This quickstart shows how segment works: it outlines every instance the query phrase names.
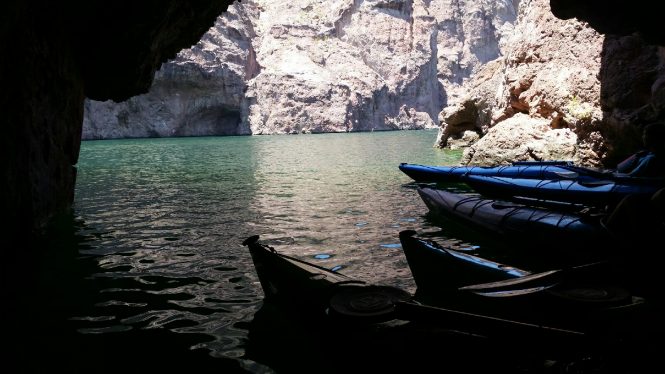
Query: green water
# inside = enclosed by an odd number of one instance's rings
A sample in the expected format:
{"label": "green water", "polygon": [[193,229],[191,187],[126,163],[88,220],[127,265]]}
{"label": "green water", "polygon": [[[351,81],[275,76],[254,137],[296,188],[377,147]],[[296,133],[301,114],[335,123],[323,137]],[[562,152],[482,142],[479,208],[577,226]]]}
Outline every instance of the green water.
{"label": "green water", "polygon": [[76,235],[81,238],[79,252],[91,265],[85,276],[95,298],[89,304],[70,312],[74,330],[81,336],[111,336],[122,345],[124,335],[129,345],[137,331],[164,332],[176,343],[189,334],[209,337],[193,343],[187,348],[205,352],[210,356],[234,361],[251,372],[271,371],[268,367],[244,357],[247,332],[243,324],[249,322],[262,303],[263,295],[248,252],[240,243],[249,236],[257,235],[280,251],[369,282],[387,284],[414,291],[415,286],[399,244],[398,232],[407,228],[423,233],[439,230],[425,219],[427,209],[418,196],[410,179],[397,169],[400,162],[448,165],[456,165],[462,153],[433,148],[436,130],[283,136],[220,137],[91,141],[82,143],[75,199]]}

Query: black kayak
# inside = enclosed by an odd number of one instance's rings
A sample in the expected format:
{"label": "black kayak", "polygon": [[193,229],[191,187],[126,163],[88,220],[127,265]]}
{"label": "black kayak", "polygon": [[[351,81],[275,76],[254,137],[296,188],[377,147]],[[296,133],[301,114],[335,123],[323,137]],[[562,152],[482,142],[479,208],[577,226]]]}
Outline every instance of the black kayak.
{"label": "black kayak", "polygon": [[355,325],[380,323],[404,317],[400,312],[402,305],[412,303],[412,295],[407,291],[391,286],[368,284],[314,264],[289,256],[277,252],[273,247],[260,243],[256,235],[245,240],[243,244],[248,247],[264,293],[265,302],[276,304],[285,304],[288,308],[298,310],[303,314],[316,319],[326,319],[335,323],[351,323]]}
{"label": "black kayak", "polygon": [[400,231],[400,240],[406,259],[419,292],[430,290],[434,292],[444,291],[457,292],[459,288],[467,285],[518,278],[529,276],[532,272],[498,262],[469,253],[471,251],[461,251],[443,247],[434,242],[424,240],[415,237],[416,233],[410,230]]}
{"label": "black kayak", "polygon": [[[546,286],[551,283],[566,283],[568,272],[558,270],[540,273],[532,273],[504,266],[495,267],[489,271],[474,269],[475,265],[465,267],[468,272],[475,275],[486,274],[475,279],[503,279],[498,282],[466,285],[467,290],[456,287],[461,282],[441,286],[428,303],[418,293],[414,295],[395,287],[368,284],[314,264],[278,253],[274,248],[259,242],[258,236],[252,236],[242,243],[248,247],[265,295],[264,303],[250,324],[246,358],[267,364],[286,372],[314,371],[328,373],[347,373],[351,371],[411,372],[445,368],[455,372],[472,369],[506,372],[528,369],[539,372],[553,364],[568,366],[583,363],[592,367],[597,361],[601,366],[616,358],[618,364],[631,363],[633,355],[607,356],[608,349],[633,349],[639,354],[643,353],[642,345],[634,342],[631,333],[629,346],[625,347],[624,325],[628,324],[631,307],[625,303],[626,296],[619,292],[600,295],[583,288]],[[419,240],[410,232],[400,234],[403,247],[417,250]],[[543,302],[553,297],[560,303],[555,309]],[[562,324],[562,318],[593,323]],[[561,314],[572,305],[576,315]],[[451,267],[441,267],[436,273],[451,271]],[[617,321],[616,314],[623,316],[625,322]],[[545,304],[551,312],[543,314]],[[432,265],[438,263],[430,258]]]}
{"label": "black kayak", "polygon": [[[369,285],[339,273],[293,257],[278,253],[271,247],[258,242],[258,236],[254,236],[247,239],[243,244],[248,247],[267,302],[288,303],[290,307],[295,307],[316,318],[342,319],[347,318],[356,322],[379,322],[394,319],[395,306],[396,302],[409,300],[411,296],[408,292],[394,287]],[[349,294],[358,292],[355,310],[340,303],[330,303],[334,298]],[[373,302],[364,303],[360,300],[365,296]]]}
{"label": "black kayak", "polygon": [[[318,325],[330,325],[337,329],[351,328],[358,331],[389,325],[396,322],[404,330],[404,322],[419,324],[425,322],[431,328],[442,329],[451,329],[461,334],[465,338],[481,335],[505,340],[509,339],[505,334],[509,332],[517,337],[532,336],[547,336],[551,338],[579,338],[584,335],[578,331],[550,328],[541,324],[531,324],[506,318],[499,318],[461,310],[445,309],[416,302],[410,292],[391,286],[368,284],[305,261],[278,253],[274,248],[259,242],[257,235],[247,239],[243,244],[248,247],[265,295],[265,303],[280,306],[294,312],[303,320],[313,320]],[[475,280],[494,279],[490,278],[474,277]],[[534,292],[525,289],[524,294]],[[438,315],[439,319],[431,318]]]}
{"label": "black kayak", "polygon": [[612,238],[600,223],[600,216],[571,211],[548,209],[509,201],[492,199],[476,194],[459,194],[436,188],[421,187],[416,190],[434,216],[452,219],[465,225],[502,238],[516,244],[524,244],[533,248],[537,256],[542,254],[537,253],[537,248],[558,249],[563,253],[581,250],[598,253]]}
{"label": "black kayak", "polygon": [[402,248],[418,288],[414,298],[429,305],[460,309],[503,317],[510,316],[516,320],[545,324],[590,332],[607,331],[608,326],[618,327],[621,321],[628,321],[644,309],[644,300],[633,295],[621,282],[620,272],[608,262],[602,261],[566,268],[555,269],[536,273],[444,247],[433,241],[418,237],[414,231],[406,230],[400,233]]}
{"label": "black kayak", "polygon": [[463,255],[418,238],[410,230],[400,233],[400,240],[418,288],[416,295],[391,286],[367,284],[313,264],[277,253],[272,247],[259,243],[256,236],[246,240],[267,302],[291,310],[304,320],[316,321],[316,325],[327,325],[340,330],[351,328],[358,332],[396,323],[401,326],[400,334],[407,328],[403,323],[416,324],[426,323],[430,327],[449,329],[469,334],[508,340],[505,334],[509,332],[517,338],[528,336],[534,338],[546,336],[550,339],[580,338],[606,320],[638,303],[628,292],[619,286],[593,287],[583,280],[587,275],[597,278],[606,273],[603,263],[576,267],[574,271],[557,269],[536,273],[500,264],[480,257]]}

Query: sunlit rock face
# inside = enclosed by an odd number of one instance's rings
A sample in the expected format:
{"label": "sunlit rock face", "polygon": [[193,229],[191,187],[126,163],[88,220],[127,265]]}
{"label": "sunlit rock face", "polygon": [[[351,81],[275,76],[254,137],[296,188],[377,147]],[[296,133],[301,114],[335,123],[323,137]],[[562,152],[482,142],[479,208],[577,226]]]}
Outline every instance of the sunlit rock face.
{"label": "sunlit rock face", "polygon": [[[288,1],[243,0],[234,4],[199,44],[162,67],[163,71],[178,71],[182,74],[158,74],[150,93],[119,104],[90,102],[86,107],[84,138],[185,135],[226,133],[253,134],[337,132],[430,128],[437,126],[437,116],[442,107],[459,99],[465,83],[483,64],[500,56],[506,47],[506,39],[512,33],[517,1],[455,1],[451,0],[345,1],[324,2],[312,0]],[[199,74],[198,63],[206,66],[206,74]],[[196,51],[206,51],[205,59]]]}
{"label": "sunlit rock face", "polygon": [[513,4],[494,1],[342,1],[329,3],[308,1],[292,2],[286,13],[282,11],[284,4],[266,3],[261,19],[262,30],[258,60],[263,69],[249,84],[244,111],[252,133],[277,133],[384,130],[434,127],[441,107],[454,98],[460,85],[485,62],[500,55],[503,37],[510,32],[515,16]]}
{"label": "sunlit rock face", "polygon": [[[563,20],[554,16],[550,10],[548,0],[521,1],[515,30],[504,56],[484,66],[466,87],[468,91],[462,100],[443,109],[439,116],[441,126],[438,145],[444,146],[469,131],[476,131],[484,138],[467,150],[462,162],[474,164],[503,164],[516,160],[543,160],[557,157],[586,165],[601,166],[613,165],[622,157],[639,146],[639,126],[662,117],[663,59],[658,47],[646,44],[638,35],[624,36],[602,35],[585,23],[575,19]],[[541,143],[538,147],[514,148],[501,139],[509,137],[506,128],[515,132],[514,136],[534,133],[532,118],[538,120],[538,127],[547,124],[547,131],[537,136]],[[572,141],[573,146],[562,146],[559,141],[563,139],[566,145]],[[510,126],[500,126],[507,120],[511,121]],[[496,147],[506,152],[497,152]]]}
{"label": "sunlit rock face", "polygon": [[[0,56],[0,98],[4,135],[0,143],[3,163],[2,184],[2,211],[9,216],[2,224],[2,248],[14,254],[26,246],[16,246],[44,226],[54,214],[68,211],[73,201],[76,172],[75,165],[79,156],[84,98],[123,100],[147,91],[151,84],[154,73],[164,61],[174,57],[179,50],[190,47],[211,27],[230,1],[218,0],[185,2],[156,0],[136,2],[124,0],[105,2],[92,0],[87,2],[28,0],[20,1],[8,0],[0,3],[0,43],[4,51]],[[3,245],[6,239],[11,245]]]}
{"label": "sunlit rock face", "polygon": [[[563,158],[578,161],[583,158],[599,159],[596,155],[581,154],[587,151],[579,137],[587,136],[602,118],[602,113],[599,107],[600,90],[599,73],[604,36],[578,21],[563,21],[553,16],[546,0],[521,1],[516,26],[504,56],[496,61],[486,65],[468,86],[469,91],[462,103],[463,112],[454,106],[445,108],[442,113],[441,145],[445,145],[448,137],[457,137],[461,130],[474,129],[484,135],[500,138],[505,131],[487,131],[519,113],[528,115],[511,121],[511,125],[505,127],[515,131],[514,137],[533,133],[534,119],[539,119],[538,124],[547,123],[551,130],[569,128],[581,147],[566,147],[566,152],[558,152]],[[466,152],[465,161],[476,164],[498,164],[518,160],[548,159],[558,145],[545,143],[538,147],[521,148],[520,154],[515,154],[515,149],[508,150],[498,138],[494,141],[486,139]],[[494,154],[495,158],[489,158],[487,154]]]}
{"label": "sunlit rock face", "polygon": [[493,165],[499,163],[498,160],[524,161],[536,159],[555,160],[569,159],[570,155],[575,153],[577,138],[570,129],[560,129],[552,130],[547,119],[532,117],[527,114],[519,113],[490,128],[485,136],[464,151],[465,162],[473,161],[473,163],[481,165]]}

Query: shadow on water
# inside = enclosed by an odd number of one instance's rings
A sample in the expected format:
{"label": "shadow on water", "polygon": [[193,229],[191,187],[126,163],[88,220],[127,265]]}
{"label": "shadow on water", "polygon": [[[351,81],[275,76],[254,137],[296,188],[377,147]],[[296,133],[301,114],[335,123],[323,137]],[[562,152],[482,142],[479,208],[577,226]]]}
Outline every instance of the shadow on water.
{"label": "shadow on water", "polygon": [[[605,341],[605,334],[591,335],[543,329],[540,325],[526,326],[517,322],[500,323],[495,319],[442,310],[429,313],[418,307],[395,312],[409,320],[394,320],[362,317],[354,312],[364,309],[361,305],[371,305],[367,310],[376,311],[376,304],[356,304],[360,309],[353,309],[354,301],[374,301],[378,299],[344,299],[350,304],[321,302],[321,292],[329,291],[338,296],[345,292],[337,292],[346,286],[334,285],[339,279],[333,276],[328,284],[324,282],[325,276],[303,275],[316,280],[296,293],[288,293],[294,280],[303,281],[302,273],[295,277],[292,271],[281,272],[276,262],[258,260],[257,267],[265,270],[263,282],[275,291],[265,291],[272,296],[255,315],[254,319],[248,324],[249,338],[246,347],[246,358],[264,363],[278,372],[291,373],[365,373],[455,372],[532,373],[613,373],[644,372],[646,358],[658,357],[645,350],[646,355],[628,351],[622,341],[613,339]],[[335,306],[346,305],[352,313],[331,313]]]}
{"label": "shadow on water", "polygon": [[[3,321],[6,326],[3,333],[7,346],[5,364],[23,373],[59,372],[76,373],[158,373],[180,371],[195,373],[213,372],[232,373],[340,373],[373,372],[397,373],[431,369],[443,364],[447,369],[496,368],[502,358],[486,356],[487,361],[473,362],[474,353],[486,342],[480,337],[452,332],[420,331],[402,334],[393,332],[364,335],[352,330],[343,330],[317,325],[317,321],[308,321],[286,310],[264,304],[250,321],[235,322],[232,328],[247,331],[247,340],[235,344],[246,352],[238,358],[214,357],[208,349],[202,348],[217,338],[209,333],[181,332],[188,327],[195,327],[197,321],[178,318],[151,328],[150,312],[182,309],[202,315],[210,315],[220,311],[206,308],[179,308],[177,303],[192,296],[178,291],[184,286],[209,281],[198,277],[149,277],[103,276],[105,272],[119,271],[117,267],[102,269],[96,256],[82,254],[91,242],[99,240],[94,234],[86,236],[85,224],[71,216],[57,218],[44,235],[25,245],[28,250],[15,262],[2,285],[11,287],[4,292]],[[123,300],[115,304],[109,303],[108,290],[114,292],[113,300]],[[443,335],[455,338],[446,344],[440,340]],[[441,349],[445,349],[445,363],[440,363]],[[149,316],[143,319],[135,317],[143,313]]]}
{"label": "shadow on water", "polygon": [[[546,367],[544,362],[506,362],[507,356],[503,356],[481,337],[429,330],[401,335],[392,333],[364,336],[357,331],[330,328],[264,304],[250,321],[236,321],[232,327],[247,332],[247,338],[235,344],[244,350],[244,356],[235,358],[213,357],[205,347],[218,337],[208,333],[196,333],[196,319],[176,318],[160,322],[157,327],[151,327],[150,311],[183,311],[215,317],[221,308],[187,307],[178,303],[193,296],[179,291],[189,285],[211,282],[204,277],[130,276],[113,277],[91,276],[116,271],[118,267],[102,270],[95,256],[81,254],[81,250],[97,239],[93,234],[86,236],[83,223],[70,216],[59,219],[44,236],[30,242],[22,243],[11,249],[24,254],[17,260],[4,263],[2,320],[5,345],[3,364],[23,373],[49,372],[88,373],[110,373],[129,372],[156,373],[182,371],[193,373],[215,372],[230,373],[341,373],[370,372],[399,373],[435,371],[462,372],[480,370],[487,372],[585,372]],[[109,297],[101,290],[114,290],[116,300],[122,300],[124,304],[109,304]],[[124,324],[112,322],[131,319],[139,315],[147,316]],[[511,347],[513,357],[520,354],[522,346]]]}
{"label": "shadow on water", "polygon": [[[178,319],[160,328],[143,328],[150,322],[136,323],[130,326],[110,323],[114,319],[123,320],[123,306],[111,307],[104,305],[105,316],[99,316],[99,308],[104,299],[99,290],[113,288],[127,290],[124,299],[131,301],[131,293],[140,294],[140,302],[150,309],[174,309],[170,301],[187,296],[177,294],[169,296],[149,293],[150,289],[162,289],[186,282],[196,282],[200,279],[155,279],[149,287],[139,287],[128,279],[116,279],[90,276],[100,271],[94,257],[82,257],[78,251],[91,239],[77,234],[82,223],[70,216],[58,218],[42,236],[12,249],[20,254],[14,254],[11,267],[7,266],[3,281],[3,339],[7,348],[3,353],[8,358],[2,361],[4,368],[13,367],[16,372],[29,373],[45,372],[98,373],[138,372],[147,373],[183,370],[190,372],[246,372],[236,360],[212,357],[206,349],[192,349],[197,345],[214,339],[209,334],[177,333],[178,328],[193,323]],[[96,323],[102,326],[97,330],[89,328]]]}
{"label": "shadow on water", "polygon": [[420,325],[408,322],[387,322],[378,326],[350,325],[336,325],[297,314],[280,305],[265,303],[249,326],[249,340],[246,349],[246,357],[263,363],[281,373],[373,373],[478,372],[513,373],[526,372],[533,373],[544,369],[542,360],[525,356],[520,353],[524,349],[518,349],[512,354],[507,354],[507,346],[497,346],[495,342],[483,336],[430,325]]}

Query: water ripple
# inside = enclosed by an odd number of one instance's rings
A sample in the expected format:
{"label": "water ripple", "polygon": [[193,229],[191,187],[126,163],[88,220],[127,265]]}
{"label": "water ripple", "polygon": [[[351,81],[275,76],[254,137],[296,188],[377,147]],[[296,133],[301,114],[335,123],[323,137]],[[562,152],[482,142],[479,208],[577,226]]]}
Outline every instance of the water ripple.
{"label": "water ripple", "polygon": [[90,300],[70,321],[81,334],[121,334],[136,329],[167,330],[182,335],[203,334],[212,338],[192,344],[190,349],[207,349],[212,357],[230,358],[254,373],[272,372],[270,368],[243,358],[248,336],[247,325],[262,304],[263,294],[248,252],[240,243],[249,236],[259,234],[264,241],[283,253],[304,259],[366,281],[393,285],[412,291],[416,288],[397,240],[400,229],[434,230],[424,217],[427,211],[405,176],[397,168],[400,162],[455,164],[461,155],[432,148],[437,131],[413,131],[396,133],[306,135],[298,136],[156,139],[83,142],[79,161],[75,205],[76,216],[85,223],[78,228],[80,256],[96,263],[96,268],[83,276],[94,291]]}

